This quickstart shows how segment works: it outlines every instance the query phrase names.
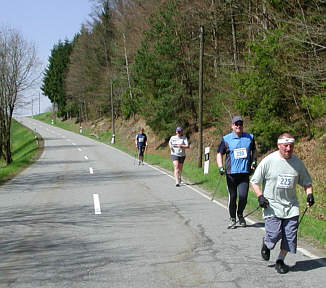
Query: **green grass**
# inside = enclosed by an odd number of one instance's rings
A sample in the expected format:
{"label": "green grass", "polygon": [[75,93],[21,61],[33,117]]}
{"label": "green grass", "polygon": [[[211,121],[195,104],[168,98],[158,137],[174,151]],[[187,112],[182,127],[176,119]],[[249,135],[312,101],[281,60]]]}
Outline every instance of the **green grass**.
{"label": "green grass", "polygon": [[36,134],[27,128],[21,125],[13,119],[11,129],[11,146],[12,156],[13,162],[7,166],[3,159],[0,160],[0,184],[10,179],[16,175],[25,168],[35,161],[38,152],[40,153],[38,146],[35,139]]}
{"label": "green grass", "polygon": [[[197,164],[186,159],[182,175],[190,181],[191,183],[196,184],[208,191],[208,193],[216,199],[227,200],[228,196],[226,185],[225,177],[220,178],[215,161],[211,161],[208,175],[203,174],[203,168],[198,169]],[[309,209],[300,225],[299,233],[299,237],[303,238],[309,242],[313,243],[317,247],[322,248],[326,253],[326,221],[314,216],[320,213],[318,206],[316,205]],[[145,153],[145,160],[148,164],[159,166],[169,171],[173,172],[173,166],[168,154],[164,155],[160,154],[152,154]],[[117,133],[116,142],[113,146],[129,154],[134,157],[136,156],[136,152],[132,146],[128,145],[125,138]],[[258,205],[257,198],[251,189],[249,192],[246,212],[255,209]],[[57,121],[55,125],[62,128],[79,133],[79,125]],[[300,210],[304,211],[306,203],[306,197],[302,189],[298,189],[298,195],[300,206]],[[109,131],[98,136],[97,140],[110,145],[111,138],[111,134]],[[46,115],[42,114],[34,118],[50,123],[49,117],[51,117],[51,113]],[[260,210],[253,214],[257,219],[263,221]],[[83,131],[83,135],[94,139],[95,137],[91,136],[91,131]],[[316,198],[320,200],[321,195],[319,193]]]}

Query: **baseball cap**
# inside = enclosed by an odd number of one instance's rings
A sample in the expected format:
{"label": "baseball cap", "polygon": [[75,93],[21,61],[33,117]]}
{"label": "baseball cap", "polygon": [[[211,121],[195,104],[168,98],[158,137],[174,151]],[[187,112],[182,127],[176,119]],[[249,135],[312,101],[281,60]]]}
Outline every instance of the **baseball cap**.
{"label": "baseball cap", "polygon": [[182,132],[182,127],[178,126],[176,129],[176,132]]}
{"label": "baseball cap", "polygon": [[235,116],[234,118],[233,116],[232,123],[233,124],[239,121],[243,122],[243,120],[241,116]]}

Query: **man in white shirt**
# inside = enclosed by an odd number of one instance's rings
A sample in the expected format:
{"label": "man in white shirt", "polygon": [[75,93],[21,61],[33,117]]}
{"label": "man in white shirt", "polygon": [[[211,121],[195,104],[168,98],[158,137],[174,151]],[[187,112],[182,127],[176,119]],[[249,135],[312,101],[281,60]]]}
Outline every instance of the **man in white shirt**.
{"label": "man in white shirt", "polygon": [[[257,195],[259,204],[263,209],[263,215],[265,222],[265,228],[266,234],[263,240],[261,251],[262,258],[267,261],[270,259],[270,250],[274,248],[277,242],[281,239],[281,250],[275,266],[278,273],[283,274],[287,273],[289,270],[288,266],[284,263],[284,259],[288,252],[292,253],[296,253],[297,243],[297,236],[299,212],[299,205],[296,194],[296,185],[298,184],[303,187],[307,195],[307,207],[311,207],[314,203],[312,184],[311,178],[307,170],[302,161],[293,154],[294,144],[294,139],[292,135],[288,133],[284,133],[279,136],[277,144],[278,150],[270,154],[261,161],[250,181],[254,191]],[[262,184],[262,191],[259,185]]]}

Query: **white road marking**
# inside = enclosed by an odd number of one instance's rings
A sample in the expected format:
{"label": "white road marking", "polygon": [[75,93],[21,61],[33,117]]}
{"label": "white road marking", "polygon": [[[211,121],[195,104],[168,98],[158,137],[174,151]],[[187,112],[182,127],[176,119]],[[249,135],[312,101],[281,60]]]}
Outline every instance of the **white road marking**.
{"label": "white road marking", "polygon": [[99,195],[97,194],[93,194],[94,208],[95,214],[101,214],[101,210],[100,206]]}
{"label": "white road marking", "polygon": [[73,142],[72,145],[76,146],[75,142],[74,144]]}
{"label": "white road marking", "polygon": [[89,170],[90,174],[93,174],[93,168],[91,167],[89,167]]}
{"label": "white road marking", "polygon": [[77,149],[80,151],[82,151],[82,149],[80,148]]}
{"label": "white road marking", "polygon": [[84,158],[87,160],[88,160],[88,158],[85,154]]}

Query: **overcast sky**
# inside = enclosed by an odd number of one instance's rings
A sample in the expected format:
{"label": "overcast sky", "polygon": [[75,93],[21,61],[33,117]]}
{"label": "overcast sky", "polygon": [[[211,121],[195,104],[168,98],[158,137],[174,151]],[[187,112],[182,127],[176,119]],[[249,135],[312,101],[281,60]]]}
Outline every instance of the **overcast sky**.
{"label": "overcast sky", "polygon": [[[42,61],[44,68],[48,63],[48,58],[53,47],[60,40],[64,41],[65,39],[72,40],[75,34],[79,32],[82,24],[90,19],[89,15],[91,12],[92,2],[88,0],[0,0],[0,26],[8,26],[21,32],[25,40],[32,42],[36,45],[39,59]],[[41,112],[46,111],[51,106],[48,97],[41,97]],[[38,99],[36,99],[33,106],[34,114],[39,112]],[[26,107],[25,111],[20,113],[31,115],[32,107]],[[37,89],[34,94],[37,95],[41,90]]]}

